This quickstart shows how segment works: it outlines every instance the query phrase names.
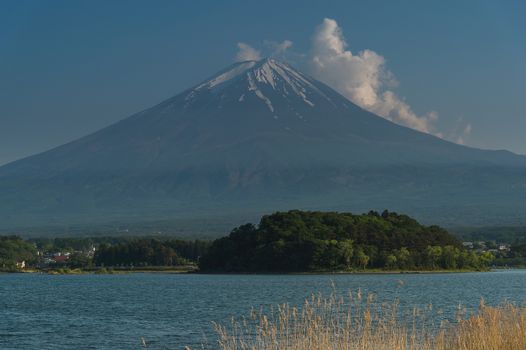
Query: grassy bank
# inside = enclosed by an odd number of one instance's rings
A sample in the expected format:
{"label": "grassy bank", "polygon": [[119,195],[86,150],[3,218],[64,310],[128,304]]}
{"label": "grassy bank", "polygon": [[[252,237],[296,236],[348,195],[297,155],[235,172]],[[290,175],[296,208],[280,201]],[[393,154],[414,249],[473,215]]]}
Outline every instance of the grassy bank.
{"label": "grassy bank", "polygon": [[349,294],[348,298],[337,298],[333,296],[328,298],[312,297],[300,308],[282,305],[266,313],[253,311],[248,317],[227,325],[215,325],[218,335],[218,347],[223,350],[276,350],[280,349],[297,350],[311,349],[316,350],[339,349],[356,350],[489,350],[526,350],[526,308],[507,303],[497,307],[486,306],[482,301],[477,312],[467,316],[459,311],[454,322],[448,323],[434,324],[428,316],[433,311],[431,307],[426,310],[414,310],[408,314],[401,311],[396,303],[389,305],[378,305],[372,296],[365,297],[359,292]]}

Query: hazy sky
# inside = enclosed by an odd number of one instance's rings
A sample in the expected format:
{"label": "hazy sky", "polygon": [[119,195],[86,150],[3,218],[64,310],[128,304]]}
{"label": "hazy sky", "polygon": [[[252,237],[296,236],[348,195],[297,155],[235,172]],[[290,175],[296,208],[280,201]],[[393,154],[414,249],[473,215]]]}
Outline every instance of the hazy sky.
{"label": "hazy sky", "polygon": [[[471,146],[495,149],[507,149],[526,155],[526,114],[523,106],[526,77],[526,1],[424,1],[217,1],[44,1],[2,0],[0,4],[0,164],[43,151],[92,132],[170,97],[195,84],[235,61],[238,54],[276,55],[336,87],[347,96],[364,103],[379,114],[393,112],[391,119]],[[315,57],[320,65],[312,64]]]}

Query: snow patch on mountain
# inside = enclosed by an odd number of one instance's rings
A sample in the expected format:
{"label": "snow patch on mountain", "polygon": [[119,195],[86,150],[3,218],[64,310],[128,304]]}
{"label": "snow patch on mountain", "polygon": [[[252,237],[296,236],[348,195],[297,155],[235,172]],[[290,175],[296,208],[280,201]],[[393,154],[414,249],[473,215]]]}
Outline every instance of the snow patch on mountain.
{"label": "snow patch on mountain", "polygon": [[[299,96],[303,99],[304,102],[313,107],[314,105],[306,96],[307,89],[302,85],[307,85],[307,87],[323,95],[316,87],[303,77],[292,70],[285,65],[279,63],[273,60],[269,60],[257,71],[263,73],[257,75],[259,81],[266,82],[270,84],[274,90],[278,90],[276,85],[274,73],[275,71],[278,77],[286,82],[291,89]],[[281,90],[286,94],[289,93],[284,83]]]}
{"label": "snow patch on mountain", "polygon": [[237,65],[233,68],[206,82],[198,86],[195,90],[199,90],[205,88],[211,89],[236,77],[242,74],[247,70],[253,67],[256,63],[256,61],[246,61],[248,62],[243,62]]}
{"label": "snow patch on mountain", "polygon": [[257,85],[254,80],[253,76],[253,72],[248,72],[247,74],[249,89],[249,91],[253,91],[256,95],[258,97],[264,101],[271,112],[274,112],[274,108],[271,102],[261,91],[257,86]]}

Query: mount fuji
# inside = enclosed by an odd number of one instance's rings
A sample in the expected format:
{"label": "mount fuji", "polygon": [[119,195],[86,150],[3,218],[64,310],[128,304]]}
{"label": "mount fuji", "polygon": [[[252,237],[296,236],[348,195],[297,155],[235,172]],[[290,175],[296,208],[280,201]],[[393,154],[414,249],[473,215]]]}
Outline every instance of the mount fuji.
{"label": "mount fuji", "polygon": [[276,59],[236,63],[203,82],[159,104],[85,137],[48,151],[0,167],[0,228],[115,222],[138,222],[152,220],[195,220],[197,227],[206,219],[228,220],[235,224],[271,211],[291,208],[360,211],[385,208],[407,212],[425,221],[451,225],[468,225],[526,222],[526,158],[507,151],[491,151],[466,147],[395,124],[360,108],[328,86]]}

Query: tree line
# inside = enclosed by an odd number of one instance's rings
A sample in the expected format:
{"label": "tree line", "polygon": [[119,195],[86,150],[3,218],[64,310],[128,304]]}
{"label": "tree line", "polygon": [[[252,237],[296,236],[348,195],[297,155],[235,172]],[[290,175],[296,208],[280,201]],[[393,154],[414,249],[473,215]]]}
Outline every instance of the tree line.
{"label": "tree line", "polygon": [[[166,237],[145,238],[135,237],[100,237],[38,238],[24,239],[18,236],[0,236],[0,270],[16,270],[18,264],[23,261],[30,267],[42,266],[46,259],[52,259],[58,254],[67,255],[68,259],[57,263],[51,263],[50,267],[91,268],[95,266],[172,266],[192,264],[196,264],[200,257],[204,254],[212,242],[201,240],[183,240]],[[95,247],[95,254],[92,253]]]}
{"label": "tree line", "polygon": [[176,266],[185,265],[196,261],[204,254],[211,242],[198,240],[190,241],[171,239],[133,239],[131,240],[111,245],[107,243],[100,244],[94,255],[93,261],[96,266]]}
{"label": "tree line", "polygon": [[[404,270],[473,269],[482,269],[491,264],[493,257],[490,253],[477,254],[464,249],[459,241],[445,230],[437,226],[424,226],[408,216],[386,211],[379,213],[374,211],[359,215],[347,213],[305,211],[293,210],[286,212],[279,212],[262,217],[258,225],[246,224],[233,229],[228,236],[211,241],[197,240],[183,240],[166,237],[143,238],[135,237],[40,238],[27,240],[14,236],[0,237],[0,268],[12,268],[21,260],[33,265],[47,253],[70,252],[69,259],[64,263],[71,267],[114,266],[173,266],[197,263],[202,271],[217,272],[286,272],[379,269]],[[519,256],[526,256],[526,242],[516,242],[515,248]]]}

